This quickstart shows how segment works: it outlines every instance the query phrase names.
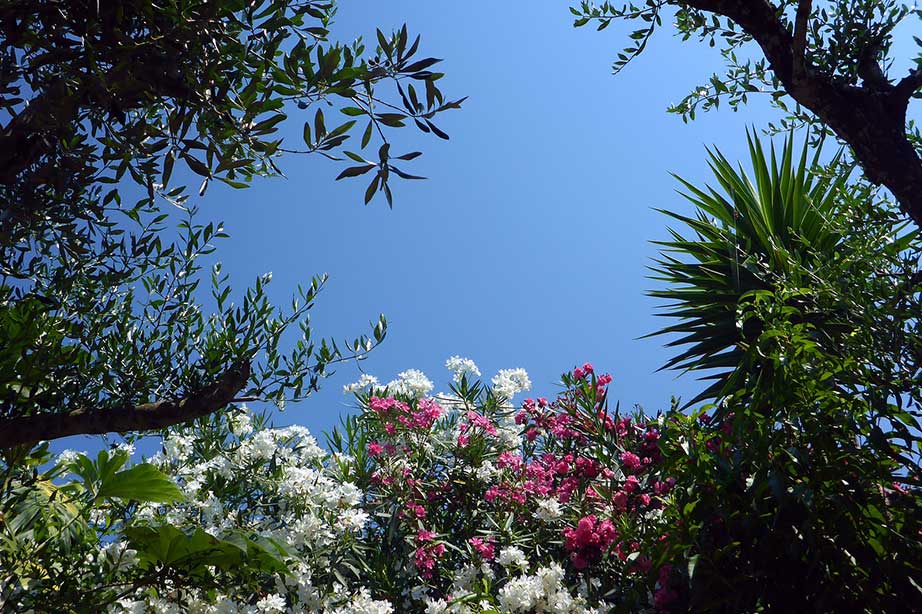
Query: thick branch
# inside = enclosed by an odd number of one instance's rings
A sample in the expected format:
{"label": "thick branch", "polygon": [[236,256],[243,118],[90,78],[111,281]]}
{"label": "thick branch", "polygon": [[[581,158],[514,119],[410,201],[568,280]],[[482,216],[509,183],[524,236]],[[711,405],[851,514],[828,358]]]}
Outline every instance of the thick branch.
{"label": "thick branch", "polygon": [[40,441],[50,440],[73,435],[156,430],[165,428],[207,415],[223,408],[245,387],[250,375],[250,364],[242,363],[225,372],[218,381],[183,399],[124,406],[105,410],[81,410],[60,414],[45,414],[0,420],[0,450],[22,445],[34,445]]}
{"label": "thick branch", "polygon": [[918,89],[922,88],[922,68],[917,68],[909,72],[911,73],[900,80],[896,86],[896,91],[902,96],[906,97],[907,99],[913,95]]}
{"label": "thick branch", "polygon": [[[677,4],[724,16],[735,22],[759,44],[774,73],[790,96],[801,105],[811,111],[843,140],[851,146],[868,179],[875,184],[886,186],[897,198],[903,210],[922,228],[922,161],[906,134],[906,114],[909,98],[922,84],[922,71],[916,70],[894,87],[885,88],[847,85],[816,71],[808,71],[803,75],[795,75],[799,43],[782,18],[778,9],[766,0],[676,0]],[[811,3],[800,1],[797,21],[806,20],[803,9]]]}
{"label": "thick branch", "polygon": [[793,40],[793,79],[800,80],[806,77],[807,68],[806,51],[806,42],[809,18],[812,10],[812,0],[799,0],[796,16]]}

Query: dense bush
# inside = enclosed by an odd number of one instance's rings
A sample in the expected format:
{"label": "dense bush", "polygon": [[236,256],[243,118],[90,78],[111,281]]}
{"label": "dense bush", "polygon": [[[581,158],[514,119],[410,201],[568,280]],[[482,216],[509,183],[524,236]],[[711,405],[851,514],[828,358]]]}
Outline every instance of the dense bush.
{"label": "dense bush", "polygon": [[[450,612],[591,612],[668,603],[678,595],[667,583],[671,568],[660,564],[658,545],[674,479],[661,473],[660,422],[607,411],[607,388],[612,378],[586,365],[563,376],[564,391],[554,399],[527,399],[516,408],[508,400],[531,385],[522,369],[501,371],[488,387],[468,376],[478,372],[472,361],[450,359],[457,375],[448,395],[427,396],[433,385],[418,371],[408,371],[384,388],[367,378],[353,388],[362,410],[330,435],[331,452],[324,451],[303,427],[269,428],[264,419],[240,409],[166,436],[162,452],[127,471],[148,471],[147,482],[113,491],[109,484],[124,474],[105,468],[127,461],[127,451],[103,452],[94,464],[83,455],[64,453],[45,472],[21,471],[8,482],[14,493],[54,492],[39,502],[28,496],[4,510],[8,539],[4,544],[5,575],[3,599],[8,610],[85,611],[92,608],[135,611],[285,612],[290,611],[370,612],[409,611]],[[180,489],[172,493],[167,475]],[[157,483],[165,496],[153,496]]]}

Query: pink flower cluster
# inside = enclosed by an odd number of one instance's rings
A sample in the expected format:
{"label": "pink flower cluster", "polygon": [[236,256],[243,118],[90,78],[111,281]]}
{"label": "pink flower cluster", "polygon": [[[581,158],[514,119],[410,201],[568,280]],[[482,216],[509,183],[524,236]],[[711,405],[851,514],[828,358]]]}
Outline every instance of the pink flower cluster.
{"label": "pink flower cluster", "polygon": [[590,564],[598,562],[618,538],[618,534],[612,522],[608,519],[600,521],[595,515],[589,515],[580,519],[575,528],[568,528],[564,530],[565,548],[575,569],[580,570],[587,568]]}
{"label": "pink flower cluster", "polygon": [[491,539],[484,540],[483,538],[473,537],[467,540],[479,557],[485,561],[492,561],[495,557],[495,542]]}
{"label": "pink flower cluster", "polygon": [[386,432],[391,435],[396,433],[399,425],[406,429],[420,431],[429,430],[438,418],[443,414],[443,410],[433,399],[425,398],[418,401],[415,408],[408,404],[392,397],[384,398],[372,396],[368,401],[369,408],[381,418],[383,426]]}
{"label": "pink flower cluster", "polygon": [[[368,487],[370,500],[381,509],[379,516],[397,524],[377,527],[381,532],[399,530],[407,540],[406,568],[445,598],[452,588],[452,571],[463,565],[492,565],[506,543],[492,518],[513,518],[522,534],[549,541],[542,555],[568,564],[578,577],[593,577],[608,582],[637,581],[648,596],[658,587],[656,602],[667,605],[674,596],[668,587],[669,571],[655,584],[650,553],[662,531],[650,534],[648,510],[661,509],[676,480],[661,477],[658,423],[608,414],[606,398],[611,375],[598,374],[588,362],[564,378],[569,387],[552,402],[545,398],[526,399],[515,416],[522,438],[517,448],[507,449],[510,444],[487,403],[458,413],[456,446],[443,447],[454,424],[437,422],[444,412],[434,400],[371,397],[368,403],[371,440],[365,447],[372,466]],[[438,437],[406,437],[407,430],[415,434],[445,427]]]}
{"label": "pink flower cluster", "polygon": [[415,542],[417,547],[414,553],[414,564],[421,577],[426,578],[431,578],[434,574],[437,560],[445,553],[446,549],[445,545],[441,543],[433,543],[436,535],[430,531],[419,529]]}
{"label": "pink flower cluster", "polygon": [[525,432],[525,438],[529,441],[534,441],[543,434],[548,433],[559,440],[570,440],[585,441],[586,437],[573,427],[577,425],[569,414],[556,411],[552,411],[556,408],[548,404],[546,399],[540,398],[537,403],[531,399],[526,399],[523,404],[523,409],[516,415],[515,420],[517,424],[529,426]]}
{"label": "pink flower cluster", "polygon": [[582,380],[584,378],[594,373],[594,369],[591,363],[585,363],[582,368],[577,367],[573,370],[572,374],[574,379],[578,380]]}

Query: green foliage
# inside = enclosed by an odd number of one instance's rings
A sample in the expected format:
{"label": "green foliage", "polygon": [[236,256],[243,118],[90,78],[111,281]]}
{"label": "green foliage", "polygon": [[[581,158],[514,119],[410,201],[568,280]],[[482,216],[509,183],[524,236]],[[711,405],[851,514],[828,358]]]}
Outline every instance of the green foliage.
{"label": "green foliage", "polygon": [[834,386],[839,376],[850,377],[854,364],[824,355],[810,339],[809,324],[791,322],[789,309],[779,300],[766,297],[773,305],[760,303],[758,310],[770,325],[758,343],[764,358],[784,367],[768,394],[742,389],[716,406],[707,406],[689,415],[674,411],[663,439],[667,463],[677,477],[670,538],[664,545],[664,558],[689,567],[683,574],[691,610],[736,612],[781,609],[824,612],[851,611],[899,611],[920,598],[919,578],[922,573],[922,504],[918,430],[909,438],[910,456],[903,454],[889,418],[878,413],[868,400]]}
{"label": "green foliage", "polygon": [[[684,197],[695,206],[695,218],[660,210],[692,231],[691,238],[671,229],[672,241],[656,242],[664,248],[653,269],[654,279],[666,283],[666,288],[649,292],[652,296],[670,301],[662,315],[680,320],[654,334],[679,334],[667,346],[691,346],[668,361],[664,368],[701,369],[723,369],[712,378],[718,380],[691,403],[720,394],[731,385],[732,369],[740,364],[744,345],[759,330],[756,319],[741,320],[741,313],[759,290],[771,290],[783,284],[795,288],[811,284],[813,277],[827,275],[843,240],[842,230],[848,211],[843,207],[841,193],[848,181],[848,171],[824,177],[821,173],[819,148],[811,157],[805,146],[798,158],[792,138],[787,138],[778,155],[773,145],[768,156],[758,138],[748,135],[753,180],[742,167],[737,169],[718,151],[709,152],[709,164],[718,186],[700,189],[680,178]],[[835,167],[839,158],[837,154],[828,167]]]}
{"label": "green foliage", "polygon": [[[894,61],[890,53],[896,28],[905,19],[922,15],[914,6],[892,0],[766,0],[753,3],[746,0],[648,0],[642,5],[605,2],[599,5],[585,1],[571,10],[577,18],[575,26],[598,23],[600,30],[617,20],[646,22],[630,35],[631,43],[620,55],[615,65],[616,72],[644,50],[655,29],[660,26],[665,12],[682,40],[694,39],[720,49],[726,65],[725,75],[715,74],[669,111],[680,114],[685,122],[695,117],[696,111],[717,108],[723,100],[735,111],[754,93],[766,93],[785,116],[781,122],[769,125],[768,133],[785,132],[805,125],[811,127],[817,139],[833,134],[849,147],[871,183],[886,186],[917,225],[922,226],[922,136],[908,112],[911,99],[919,97],[922,86],[922,53],[910,59],[912,68],[901,76],[889,74]],[[922,39],[914,37],[916,44],[922,46]]]}
{"label": "green foliage", "polygon": [[[284,152],[316,153],[338,160],[337,151],[363,162],[362,173],[347,168],[340,177],[377,171],[366,191],[366,203],[380,190],[391,203],[390,177],[416,178],[395,166],[419,156],[419,151],[392,157],[387,133],[412,119],[420,130],[448,138],[434,123],[436,114],[461,105],[444,97],[436,84],[443,75],[431,69],[440,60],[419,56],[419,38],[411,39],[405,26],[389,36],[377,31],[376,49],[368,54],[361,40],[346,46],[327,39],[335,11],[332,3],[306,0],[175,2],[158,5],[136,0],[99,12],[77,3],[7,3],[0,9],[3,107],[10,119],[0,132],[0,325],[0,419],[14,442],[59,436],[23,419],[54,415],[71,416],[71,423],[89,413],[192,398],[236,370],[249,374],[203,408],[213,412],[235,396],[283,404],[306,397],[338,361],[362,357],[386,336],[386,321],[379,319],[368,336],[340,343],[312,338],[308,314],[326,279],[319,276],[298,291],[289,308],[275,307],[266,296],[270,275],[259,277],[247,292],[235,295],[219,265],[211,273],[211,306],[203,299],[203,262],[226,235],[220,223],[199,223],[184,187],[171,183],[177,160],[201,177],[200,194],[216,179],[239,189],[257,176],[281,174],[275,160]],[[303,148],[289,148],[276,136],[280,124],[298,111],[308,111]],[[367,122],[357,151],[376,145],[379,157],[374,163],[347,149],[359,119]],[[330,111],[340,110],[350,119],[329,121]],[[90,432],[113,430],[97,423]]]}
{"label": "green foliage", "polygon": [[[719,50],[726,66],[725,74],[715,74],[676,104],[669,107],[669,112],[680,115],[684,121],[694,120],[697,112],[717,109],[722,102],[737,111],[752,95],[765,94],[788,116],[774,128],[782,132],[807,124],[820,128],[820,124],[813,115],[791,104],[784,87],[764,57],[753,57],[747,46],[754,39],[739,23],[719,13],[719,3],[701,1],[702,8],[696,8],[695,3],[672,0],[646,0],[642,3],[584,2],[570,9],[575,18],[574,26],[580,27],[591,24],[602,31],[618,20],[644,22],[629,34],[630,42],[618,55],[612,69],[616,74],[643,51],[656,29],[661,28],[664,17],[672,24],[677,35],[684,41],[694,40]],[[889,56],[895,29],[907,19],[922,16],[912,5],[891,0],[818,0],[810,3],[809,30],[805,32],[808,68],[843,84],[857,85],[868,76],[862,71],[862,59],[867,58],[881,62],[886,69],[893,62]],[[793,32],[798,0],[774,0],[772,5],[777,7],[782,24]],[[922,67],[922,53],[912,61]],[[918,131],[912,128],[912,133],[918,138]]]}
{"label": "green foliage", "polygon": [[[386,129],[402,127],[411,118],[421,131],[448,138],[433,122],[438,112],[459,107],[461,100],[447,101],[436,85],[443,74],[430,70],[439,59],[418,56],[419,38],[411,39],[405,26],[390,37],[377,31],[377,49],[369,54],[360,40],[348,45],[329,42],[330,27],[335,13],[333,3],[310,0],[261,0],[245,3],[234,0],[152,3],[148,0],[131,0],[100,11],[78,2],[7,2],[0,10],[3,67],[0,71],[0,107],[11,117],[0,135],[0,199],[4,204],[0,245],[13,245],[39,228],[110,215],[107,205],[118,200],[117,186],[103,196],[97,187],[130,178],[145,192],[148,205],[159,196],[178,204],[185,199],[184,189],[170,184],[177,161],[202,178],[198,191],[202,195],[212,180],[237,188],[246,187],[254,176],[281,174],[275,159],[284,152],[316,153],[336,160],[353,133],[363,128],[362,150],[375,138],[387,146]],[[306,112],[303,147],[290,147],[277,137],[278,126],[297,108]],[[413,177],[394,167],[384,147],[378,161],[374,192],[380,189],[391,202],[389,177]],[[350,119],[325,124],[324,111],[328,107],[343,111]],[[419,153],[400,157],[406,161]]]}
{"label": "green foliage", "polygon": [[199,528],[186,532],[170,525],[138,526],[127,529],[124,533],[129,545],[137,552],[139,566],[142,570],[155,569],[160,566],[165,566],[194,580],[203,575],[210,575],[208,567],[216,567],[224,570],[245,569],[251,573],[281,573],[288,570],[284,559],[285,549],[264,538],[260,544],[239,534],[229,534],[218,538]]}
{"label": "green foliage", "polygon": [[817,165],[818,153],[809,162],[806,149],[796,161],[791,140],[767,161],[761,146],[750,137],[754,183],[716,154],[711,164],[723,192],[682,182],[697,211],[695,218],[669,214],[693,231],[691,238],[674,231],[656,270],[669,287],[652,294],[674,301],[664,314],[681,320],[662,331],[682,334],[673,344],[691,346],[668,363],[691,370],[720,368],[715,384],[696,399],[719,399],[688,415],[673,411],[663,449],[676,476],[674,531],[663,555],[688,562],[686,594],[692,609],[708,611],[753,611],[782,608],[827,612],[858,608],[869,612],[898,610],[919,599],[922,564],[922,423],[918,265],[921,248],[917,231],[907,233],[891,205],[865,184],[849,182],[841,164]]}
{"label": "green foliage", "polygon": [[97,493],[97,497],[129,499],[133,500],[166,503],[171,503],[182,498],[180,491],[171,480],[149,464],[139,464],[116,474],[102,485]]}
{"label": "green foliage", "polygon": [[53,234],[37,236],[18,260],[0,265],[0,325],[6,342],[0,347],[0,419],[129,407],[153,401],[180,399],[215,381],[235,365],[244,362],[253,365],[250,380],[242,383],[238,395],[279,404],[306,397],[338,361],[363,356],[384,339],[387,324],[382,316],[369,335],[343,343],[312,338],[308,313],[327,278],[319,276],[299,292],[288,309],[272,306],[266,295],[270,275],[259,277],[237,304],[219,263],[212,268],[210,284],[214,313],[208,314],[202,303],[203,259],[214,252],[216,242],[227,236],[219,224],[197,224],[191,211],[177,223],[177,240],[165,243],[168,217],[150,208],[128,209],[125,223],[104,222],[86,227],[90,234],[81,240],[79,253],[59,250]]}
{"label": "green foliage", "polygon": [[694,400],[713,398],[748,386],[764,373],[769,382],[771,361],[764,360],[757,343],[767,329],[756,304],[783,300],[782,314],[801,329],[823,353],[856,363],[851,378],[841,373],[836,382],[884,407],[890,399],[919,404],[919,321],[918,263],[921,250],[918,231],[908,231],[891,205],[864,182],[848,182],[850,167],[839,164],[839,156],[820,166],[818,149],[811,158],[806,149],[796,159],[792,139],[786,140],[779,157],[773,149],[768,157],[757,139],[750,137],[751,164],[755,180],[750,180],[743,169],[736,170],[718,153],[711,154],[711,167],[720,188],[698,188],[683,180],[684,196],[697,207],[695,218],[665,212],[691,230],[691,237],[672,229],[672,240],[659,243],[664,249],[653,270],[656,278],[668,286],[650,293],[671,302],[661,314],[679,321],[653,334],[679,334],[669,346],[689,346],[665,365],[690,370],[719,369],[714,384]]}
{"label": "green foliage", "polygon": [[94,574],[78,582],[74,561],[91,555],[98,549],[97,532],[121,527],[124,518],[140,503],[175,503],[184,498],[173,480],[151,464],[141,463],[124,469],[129,456],[126,450],[100,451],[94,460],[84,456],[61,460],[50,466],[51,457],[46,443],[30,452],[12,450],[4,453],[0,467],[0,557],[0,602],[13,609],[18,602],[7,601],[12,593],[25,595],[24,610],[76,612],[102,595],[117,593],[115,587],[104,587],[103,576]]}

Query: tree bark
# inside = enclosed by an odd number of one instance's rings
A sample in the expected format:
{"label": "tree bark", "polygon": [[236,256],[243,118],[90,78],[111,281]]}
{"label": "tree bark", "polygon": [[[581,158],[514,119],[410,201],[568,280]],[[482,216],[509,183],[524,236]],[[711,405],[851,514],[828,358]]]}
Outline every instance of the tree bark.
{"label": "tree bark", "polygon": [[129,405],[110,409],[78,410],[69,413],[32,415],[0,420],[0,450],[22,445],[32,446],[43,440],[50,440],[73,435],[156,430],[182,423],[210,414],[227,406],[246,385],[250,375],[250,364],[244,363],[233,367],[222,375],[216,382],[182,399],[161,401],[137,405]]}
{"label": "tree bark", "polygon": [[876,185],[883,185],[893,193],[903,210],[918,226],[922,227],[922,160],[906,135],[906,114],[910,98],[922,85],[922,71],[916,70],[895,85],[888,82],[881,85],[865,83],[861,87],[837,82],[828,76],[801,65],[807,63],[794,52],[798,46],[793,34],[782,19],[777,8],[766,0],[679,0],[678,4],[724,16],[735,22],[759,44],[775,75],[792,98],[811,111],[843,140],[851,146],[868,179]]}

